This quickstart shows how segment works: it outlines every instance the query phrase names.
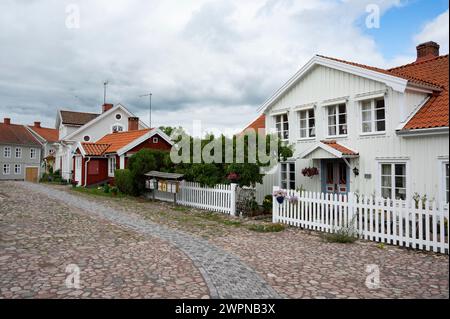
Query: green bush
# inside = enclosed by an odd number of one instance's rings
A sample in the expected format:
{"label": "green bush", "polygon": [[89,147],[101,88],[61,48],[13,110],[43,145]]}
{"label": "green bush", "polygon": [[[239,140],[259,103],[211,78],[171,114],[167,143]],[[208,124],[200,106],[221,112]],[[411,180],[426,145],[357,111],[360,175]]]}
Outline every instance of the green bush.
{"label": "green bush", "polygon": [[265,212],[270,212],[272,210],[273,204],[273,196],[271,195],[267,195],[264,197],[263,204],[263,208]]}
{"label": "green bush", "polygon": [[116,186],[112,186],[110,190],[111,194],[115,196],[117,195],[119,191],[117,187]]}
{"label": "green bush", "polygon": [[248,227],[248,229],[257,232],[279,232],[285,230],[286,226],[280,223],[276,223],[274,224],[254,224]]}
{"label": "green bush", "polygon": [[120,169],[115,171],[115,182],[118,189],[121,192],[128,195],[135,195],[134,184],[134,180],[132,172],[128,169]]}
{"label": "green bush", "polygon": [[146,178],[144,174],[157,169],[157,160],[155,154],[160,152],[152,150],[146,149],[142,149],[128,159],[128,168],[131,173],[133,181],[133,192],[135,196],[142,194],[145,190],[145,184]]}
{"label": "green bush", "polygon": [[105,184],[104,186],[103,184],[103,192],[105,193],[109,193],[110,191],[110,185],[109,184]]}

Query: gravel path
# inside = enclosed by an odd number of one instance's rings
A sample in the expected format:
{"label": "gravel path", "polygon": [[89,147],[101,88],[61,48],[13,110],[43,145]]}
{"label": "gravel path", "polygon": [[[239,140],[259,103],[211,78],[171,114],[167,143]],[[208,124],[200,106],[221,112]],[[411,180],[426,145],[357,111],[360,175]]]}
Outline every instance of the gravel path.
{"label": "gravel path", "polygon": [[17,185],[31,192],[38,192],[52,199],[60,201],[89,213],[106,219],[112,222],[136,231],[140,234],[152,236],[165,240],[185,253],[193,262],[202,275],[208,286],[211,298],[280,298],[279,294],[253,270],[236,257],[200,238],[147,221],[137,215],[123,214],[103,205],[67,193],[63,191],[59,191],[41,184],[19,183]]}

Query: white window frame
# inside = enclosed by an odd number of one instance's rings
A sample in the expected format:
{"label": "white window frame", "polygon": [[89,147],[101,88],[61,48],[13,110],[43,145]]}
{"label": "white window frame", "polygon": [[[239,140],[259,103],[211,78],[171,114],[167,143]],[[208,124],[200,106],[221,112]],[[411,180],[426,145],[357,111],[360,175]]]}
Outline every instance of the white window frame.
{"label": "white window frame", "polygon": [[[14,164],[14,175],[20,175],[22,172],[22,165],[20,164]],[[16,169],[19,168],[18,170]]]}
{"label": "white window frame", "polygon": [[114,156],[112,157],[108,157],[108,175],[109,177],[113,177],[115,176],[116,164],[116,157]]}
{"label": "white window frame", "polygon": [[[21,159],[22,157],[22,148],[20,147],[16,147],[15,150],[15,158],[17,158]],[[19,157],[18,155],[19,153]]]}
{"label": "white window frame", "polygon": [[37,157],[37,150],[34,148],[30,148],[30,159],[36,159]]}
{"label": "white window frame", "polygon": [[[280,187],[283,189],[294,189],[295,191],[296,185],[296,171],[295,173],[296,167],[296,163],[293,161],[288,161],[284,162],[280,162],[279,177],[280,183]],[[286,179],[283,179],[283,166],[287,167],[286,168]],[[291,177],[291,174],[294,174],[294,178],[292,181]],[[292,183],[294,183],[294,188],[290,188]],[[291,169],[291,165],[293,165],[293,172]],[[285,183],[286,187],[283,187]]]}
{"label": "white window frame", "polygon": [[10,175],[11,173],[11,169],[10,164],[5,164],[3,165],[3,169],[2,171],[3,175]]}
{"label": "white window frame", "polygon": [[[359,101],[360,123],[360,135],[381,135],[386,134],[386,127],[387,123],[386,118],[386,100],[383,96],[382,98],[376,98],[361,100]],[[384,100],[384,119],[380,119],[382,120],[376,118],[376,101],[380,100]],[[370,112],[371,116],[370,121],[364,121],[363,118],[363,103],[365,103],[366,102],[370,102]],[[377,122],[382,122],[380,121],[384,121],[384,130],[382,131],[378,131],[376,130],[376,126]],[[363,127],[364,123],[370,123],[371,129],[372,130],[368,132],[364,132]]]}
{"label": "white window frame", "polygon": [[446,165],[449,165],[449,160],[447,159],[442,159],[438,161],[439,165],[438,166],[439,171],[438,171],[440,179],[439,186],[439,198],[441,202],[446,203],[450,203],[447,199],[447,188],[448,186],[446,178]]}
{"label": "white window frame", "polygon": [[[122,114],[120,113],[116,113],[114,118],[119,121],[123,118]],[[121,118],[116,118],[119,116]]]}
{"label": "white window frame", "polygon": [[156,144],[159,142],[159,138],[157,137],[153,137],[152,141],[155,145]]}
{"label": "white window frame", "polygon": [[111,132],[115,132],[114,129],[115,127],[119,127],[122,129],[120,130],[115,131],[118,132],[124,132],[124,125],[120,124],[121,123],[116,123],[112,125],[111,128]]}
{"label": "white window frame", "polygon": [[11,154],[12,150],[11,147],[7,146],[4,147],[4,153],[3,151],[4,158],[11,158]]}
{"label": "white window frame", "polygon": [[[310,140],[315,139],[317,135],[316,118],[316,113],[314,108],[312,107],[313,108],[308,108],[299,110],[297,111],[298,115],[298,124],[299,122],[298,128],[299,140]],[[304,127],[301,126],[302,120],[301,116],[304,111],[306,113],[306,117],[305,119],[306,123],[306,127],[302,128]],[[314,126],[315,127],[310,127],[310,120],[314,118]],[[304,130],[306,130],[306,136],[302,137],[300,132]],[[314,130],[314,134],[312,137],[309,131],[313,128]],[[310,117],[310,111],[314,112],[312,117]]]}
{"label": "white window frame", "polygon": [[395,201],[395,188],[396,190],[395,183],[395,164],[401,164],[405,165],[405,175],[406,193],[405,200],[408,201],[411,199],[410,176],[410,169],[409,160],[399,159],[388,159],[384,160],[379,160],[378,163],[377,186],[377,193],[379,197],[382,197],[382,165],[389,164],[391,165],[391,195],[390,199]]}
{"label": "white window frame", "polygon": [[[289,116],[287,112],[283,113],[273,115],[274,119],[275,127],[276,132],[281,140],[285,141],[289,140]],[[284,127],[286,123],[287,124],[287,128],[285,131]],[[286,116],[286,120],[284,122],[283,117]],[[281,124],[280,129],[278,128],[278,124]],[[279,116],[281,120],[279,123],[278,118]]]}
{"label": "white window frame", "polygon": [[[326,110],[326,136],[329,138],[344,137],[348,136],[349,129],[348,116],[348,104],[346,103],[337,103],[339,104],[327,105],[325,106]],[[336,134],[334,135],[330,135],[330,125],[329,120],[331,116],[330,115],[330,108],[334,108],[336,112],[335,112],[334,116],[335,118]],[[339,128],[341,125],[345,125],[346,127],[346,133],[342,134],[339,133]],[[339,121],[339,115],[343,115],[341,114],[345,114],[345,124],[342,124]],[[339,111],[339,106],[344,104],[345,108],[345,113],[340,114]]]}

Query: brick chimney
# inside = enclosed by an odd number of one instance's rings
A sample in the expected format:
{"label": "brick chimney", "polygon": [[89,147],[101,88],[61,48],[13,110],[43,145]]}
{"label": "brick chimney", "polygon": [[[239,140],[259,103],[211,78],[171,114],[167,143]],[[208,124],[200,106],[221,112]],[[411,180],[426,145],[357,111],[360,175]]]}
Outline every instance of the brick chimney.
{"label": "brick chimney", "polygon": [[34,127],[39,128],[41,128],[41,122],[39,122],[35,121],[34,123]]}
{"label": "brick chimney", "polygon": [[108,104],[106,103],[102,105],[102,113],[103,113],[113,108],[114,105],[112,104]]}
{"label": "brick chimney", "polygon": [[4,118],[4,124],[9,125],[11,124],[11,122],[10,118]]}
{"label": "brick chimney", "polygon": [[139,118],[137,117],[129,117],[128,120],[128,131],[133,131],[138,130],[139,126]]}
{"label": "brick chimney", "polygon": [[430,41],[425,43],[420,44],[416,47],[417,51],[417,60],[415,61],[418,61],[434,57],[438,57],[439,55],[439,50],[440,46],[436,42]]}

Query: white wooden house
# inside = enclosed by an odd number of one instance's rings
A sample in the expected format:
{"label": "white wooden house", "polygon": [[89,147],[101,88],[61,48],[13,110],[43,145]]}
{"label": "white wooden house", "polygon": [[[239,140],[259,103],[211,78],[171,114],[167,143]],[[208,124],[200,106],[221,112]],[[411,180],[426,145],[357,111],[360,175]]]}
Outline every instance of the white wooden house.
{"label": "white wooden house", "polygon": [[101,114],[69,111],[62,110],[58,111],[56,121],[56,127],[59,131],[59,140],[57,146],[55,165],[55,170],[61,170],[62,178],[69,179],[72,177],[73,169],[73,162],[72,158],[79,142],[96,142],[107,134],[114,132],[121,132],[130,130],[132,125],[134,129],[145,129],[149,127],[141,121],[123,105],[119,104],[115,106],[111,104],[103,104]]}
{"label": "white wooden house", "polygon": [[[290,189],[302,187],[309,191],[335,193],[358,192],[362,194],[404,199],[410,198],[416,193],[440,200],[448,201],[449,195],[448,55],[439,56],[439,46],[432,41],[417,46],[417,60],[407,65],[387,70],[322,56],[315,56],[260,107],[259,112],[264,115],[267,132],[277,132],[282,139],[295,147],[294,156],[277,167],[265,177],[264,185],[258,185],[258,200],[271,193],[274,185]],[[318,175],[309,177],[303,175],[301,170],[312,167],[318,168]]]}

